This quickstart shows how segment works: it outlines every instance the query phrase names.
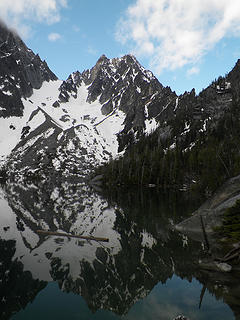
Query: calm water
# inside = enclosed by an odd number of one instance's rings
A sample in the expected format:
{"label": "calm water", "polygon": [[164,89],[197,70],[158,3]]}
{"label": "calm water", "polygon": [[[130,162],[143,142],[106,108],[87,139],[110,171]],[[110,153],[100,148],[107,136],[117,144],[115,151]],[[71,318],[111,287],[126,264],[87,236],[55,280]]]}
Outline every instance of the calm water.
{"label": "calm water", "polygon": [[[192,211],[198,204],[185,201],[182,195],[160,195],[154,189],[138,190],[100,195],[84,184],[73,185],[66,182],[52,185],[26,185],[8,184],[0,193],[0,319],[46,319],[129,319],[170,320],[178,315],[183,314],[192,320],[197,319],[240,319],[240,299],[238,279],[225,275],[200,271],[197,265],[198,259],[205,255],[203,243],[195,242],[173,230],[172,226]],[[38,236],[38,229],[97,236],[109,238],[109,242],[86,241],[77,239],[52,236]]]}

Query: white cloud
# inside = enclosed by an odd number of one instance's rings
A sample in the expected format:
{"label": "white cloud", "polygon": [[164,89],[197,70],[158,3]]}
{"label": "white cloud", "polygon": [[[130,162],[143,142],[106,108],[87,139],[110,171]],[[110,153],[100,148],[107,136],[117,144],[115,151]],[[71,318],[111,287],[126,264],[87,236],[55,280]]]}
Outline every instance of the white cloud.
{"label": "white cloud", "polygon": [[50,33],[48,36],[48,40],[52,42],[59,40],[61,37],[62,36],[58,33]]}
{"label": "white cloud", "polygon": [[197,67],[193,67],[187,70],[187,75],[190,76],[196,74],[198,74],[200,71],[201,70]]}
{"label": "white cloud", "polygon": [[67,6],[67,0],[12,0],[13,1],[5,0],[0,0],[0,18],[4,20],[8,25],[8,26],[16,29],[21,35],[25,37],[29,36],[31,29],[31,22],[41,22],[49,24],[52,24],[60,21],[60,9]]}
{"label": "white cloud", "polygon": [[[226,36],[240,36],[240,0],[141,0],[137,0],[134,5],[128,7],[124,17],[120,19],[117,25],[116,39],[124,44],[129,44],[133,47],[135,52],[144,56],[149,56],[151,61],[151,66],[159,75],[163,69],[173,70],[188,64],[192,64],[198,61],[222,39]],[[192,74],[198,71],[196,68],[191,68],[188,73]]]}

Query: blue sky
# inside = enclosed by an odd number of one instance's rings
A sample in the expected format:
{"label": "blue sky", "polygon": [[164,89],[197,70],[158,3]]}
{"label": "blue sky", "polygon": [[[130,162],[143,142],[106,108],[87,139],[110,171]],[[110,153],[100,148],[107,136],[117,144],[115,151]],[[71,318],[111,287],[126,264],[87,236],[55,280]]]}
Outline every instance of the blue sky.
{"label": "blue sky", "polygon": [[220,75],[224,75],[232,69],[240,55],[240,0],[234,0],[137,0],[26,0],[0,0],[0,18],[6,22],[8,26],[16,29],[30,48],[42,58],[46,60],[49,66],[60,79],[66,79],[71,72],[91,68],[103,53],[110,58],[117,57],[129,53],[133,53],[142,65],[153,72],[164,86],[168,85],[179,94],[190,90],[194,87],[198,92],[209,84]]}

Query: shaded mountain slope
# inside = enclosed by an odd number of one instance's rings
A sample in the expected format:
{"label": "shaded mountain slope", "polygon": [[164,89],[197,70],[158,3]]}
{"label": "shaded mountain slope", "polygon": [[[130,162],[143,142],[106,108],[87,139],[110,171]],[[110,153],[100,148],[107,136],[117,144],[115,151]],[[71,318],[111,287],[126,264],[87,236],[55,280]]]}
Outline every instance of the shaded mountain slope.
{"label": "shaded mountain slope", "polygon": [[[165,121],[160,123],[154,132],[147,136],[142,136],[138,142],[132,145],[122,158],[103,167],[97,171],[104,174],[106,183],[110,184],[114,182],[121,184],[155,184],[166,187],[189,188],[198,189],[207,195],[213,191],[227,179],[235,175],[239,174],[240,168],[239,137],[240,130],[239,85],[239,60],[232,71],[225,77],[219,77],[197,96],[194,90],[185,93],[177,98],[175,107],[173,111],[173,116],[169,115]],[[127,172],[123,168],[128,168]]]}
{"label": "shaded mountain slope", "polygon": [[34,54],[31,49],[27,48],[27,47],[17,34],[10,30],[1,22],[0,27],[0,90],[0,117],[18,116],[22,116],[23,112],[23,104],[21,100],[22,97],[27,98],[33,93],[33,89],[39,89],[44,81],[56,80],[57,78],[53,72],[48,67],[47,63],[41,60],[39,56]]}

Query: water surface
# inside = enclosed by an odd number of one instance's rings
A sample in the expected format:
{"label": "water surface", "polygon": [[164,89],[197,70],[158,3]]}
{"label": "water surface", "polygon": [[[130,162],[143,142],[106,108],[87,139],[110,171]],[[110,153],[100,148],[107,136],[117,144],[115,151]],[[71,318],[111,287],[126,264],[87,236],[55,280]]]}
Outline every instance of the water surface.
{"label": "water surface", "polygon": [[[173,225],[192,211],[198,205],[184,200],[183,195],[169,194],[163,195],[152,189],[113,192],[100,195],[85,184],[71,184],[66,181],[56,184],[33,184],[23,185],[11,183],[5,186],[0,195],[0,309],[1,319],[154,319],[167,320],[183,314],[191,319],[237,319],[239,315],[240,298],[238,284],[235,278],[199,270],[197,260],[206,254],[202,243],[193,241],[173,230]],[[38,236],[39,229],[110,238],[107,243],[54,236]]]}

